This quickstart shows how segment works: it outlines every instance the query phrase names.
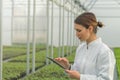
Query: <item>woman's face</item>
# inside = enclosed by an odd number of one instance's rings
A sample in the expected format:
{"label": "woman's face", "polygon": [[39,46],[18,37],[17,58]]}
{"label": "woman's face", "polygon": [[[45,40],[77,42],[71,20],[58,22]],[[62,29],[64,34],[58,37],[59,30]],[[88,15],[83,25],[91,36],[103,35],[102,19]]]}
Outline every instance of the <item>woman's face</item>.
{"label": "woman's face", "polygon": [[77,24],[76,23],[74,28],[76,31],[76,35],[81,41],[85,41],[89,39],[90,35],[90,29],[89,28],[87,29],[81,25]]}

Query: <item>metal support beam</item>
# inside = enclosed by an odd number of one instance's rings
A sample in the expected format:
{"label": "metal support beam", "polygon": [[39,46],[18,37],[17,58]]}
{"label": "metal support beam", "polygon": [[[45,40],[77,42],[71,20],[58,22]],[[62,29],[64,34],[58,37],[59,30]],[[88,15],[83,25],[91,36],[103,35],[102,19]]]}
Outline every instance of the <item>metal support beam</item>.
{"label": "metal support beam", "polygon": [[64,57],[64,34],[65,36],[64,31],[64,23],[65,19],[64,16],[65,18],[64,9],[64,4],[65,6],[64,0],[63,1],[63,14],[62,18],[63,16],[62,21],[63,21],[62,24],[62,57]]}
{"label": "metal support beam", "polygon": [[87,8],[87,11],[90,11],[96,3],[98,0],[94,0],[89,8]]}
{"label": "metal support beam", "polygon": [[70,55],[68,54],[69,52],[69,38],[70,28],[69,30],[70,26],[69,23],[70,25],[70,16],[69,18],[70,13],[71,12],[67,11],[68,15],[67,13],[67,28],[68,26],[67,31],[67,55]]}
{"label": "metal support beam", "polygon": [[[67,0],[66,0],[66,4],[69,4],[70,6],[71,7],[72,6],[73,8],[75,4],[72,4],[75,2],[72,0],[73,1]],[[63,7],[63,3],[62,5],[60,1],[59,2],[56,0],[49,0],[55,3],[57,5]],[[70,7],[70,10],[69,9],[67,6],[64,6],[64,9],[68,11],[71,11],[71,12],[76,13],[74,12],[73,11]],[[85,9],[80,3],[79,8],[84,10],[85,10]],[[64,1],[65,0],[63,0],[63,1]]]}
{"label": "metal support beam", "polygon": [[[72,52],[72,26],[73,28],[72,23],[72,14],[74,13],[71,12],[70,17],[70,24],[71,22],[70,31],[70,55]],[[71,6],[71,10],[73,9],[73,6]],[[72,0],[71,0],[71,4],[72,2]]]}
{"label": "metal support beam", "polygon": [[[54,6],[54,2],[52,0],[52,4],[51,15],[51,58],[53,58],[53,31],[54,23],[53,25],[54,21],[54,17],[53,15],[54,13],[54,8],[53,10]],[[51,63],[52,63],[52,62],[51,61]]]}
{"label": "metal support beam", "polygon": [[[59,6],[59,47],[58,52],[58,56],[61,57],[61,46],[60,48],[61,44],[61,6]],[[60,1],[61,3],[61,0]]]}
{"label": "metal support beam", "polygon": [[3,64],[2,66],[3,62],[2,64],[3,60],[2,62],[3,58],[3,51],[2,38],[2,0],[0,0],[0,80],[2,80],[2,68]]}
{"label": "metal support beam", "polygon": [[[47,8],[46,6],[47,10],[46,8],[47,16],[47,38],[46,51],[46,57],[50,57],[49,56],[49,26],[50,28],[49,23],[49,0],[45,0],[47,1]],[[46,58],[46,65],[50,64],[49,63],[49,60]]]}
{"label": "metal support beam", "polygon": [[36,0],[33,0],[33,34],[32,35],[33,39],[32,44],[33,42],[33,46],[32,59],[32,71],[34,74],[35,70],[35,59],[36,47],[36,40],[35,33],[35,29],[36,23],[35,25],[36,17]]}
{"label": "metal support beam", "polygon": [[[75,45],[75,35],[74,24],[73,25],[73,48]],[[76,16],[74,13],[74,20]]]}
{"label": "metal support beam", "polygon": [[28,0],[28,10],[27,23],[27,61],[26,74],[28,75],[30,72],[30,0]]}
{"label": "metal support beam", "polygon": [[11,3],[12,8],[11,15],[12,13],[11,18],[11,42],[13,42],[13,33],[14,21],[14,0],[11,0],[12,4]]}

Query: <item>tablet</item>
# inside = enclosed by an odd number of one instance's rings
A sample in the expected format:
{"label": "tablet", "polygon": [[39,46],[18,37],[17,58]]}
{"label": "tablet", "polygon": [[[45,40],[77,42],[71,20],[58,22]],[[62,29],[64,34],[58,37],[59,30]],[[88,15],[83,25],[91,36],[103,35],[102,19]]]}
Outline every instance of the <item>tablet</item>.
{"label": "tablet", "polygon": [[59,63],[53,59],[49,57],[47,57],[47,58],[59,66],[64,69],[67,69]]}

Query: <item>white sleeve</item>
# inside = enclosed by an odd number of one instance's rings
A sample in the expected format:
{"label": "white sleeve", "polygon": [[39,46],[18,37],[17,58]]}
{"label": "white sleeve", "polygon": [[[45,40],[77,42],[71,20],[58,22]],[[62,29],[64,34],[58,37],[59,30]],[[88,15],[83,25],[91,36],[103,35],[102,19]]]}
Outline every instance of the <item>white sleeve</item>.
{"label": "white sleeve", "polygon": [[106,51],[106,52],[101,54],[98,56],[97,65],[97,72],[98,74],[97,75],[93,75],[81,74],[80,76],[80,80],[115,80],[113,79],[114,77],[114,70],[116,61],[115,60],[114,55],[112,51]]}

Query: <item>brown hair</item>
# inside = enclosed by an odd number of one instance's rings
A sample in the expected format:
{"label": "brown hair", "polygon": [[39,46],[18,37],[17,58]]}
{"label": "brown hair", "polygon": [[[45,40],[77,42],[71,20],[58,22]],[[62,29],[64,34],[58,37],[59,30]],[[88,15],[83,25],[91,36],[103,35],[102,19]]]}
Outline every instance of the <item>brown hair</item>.
{"label": "brown hair", "polygon": [[88,26],[93,26],[94,30],[93,29],[94,33],[97,33],[97,26],[101,28],[103,27],[103,26],[102,22],[97,21],[99,22],[97,22],[96,16],[91,12],[85,12],[83,13],[76,18],[74,22],[77,24],[79,24],[86,28],[87,29],[90,27]]}

